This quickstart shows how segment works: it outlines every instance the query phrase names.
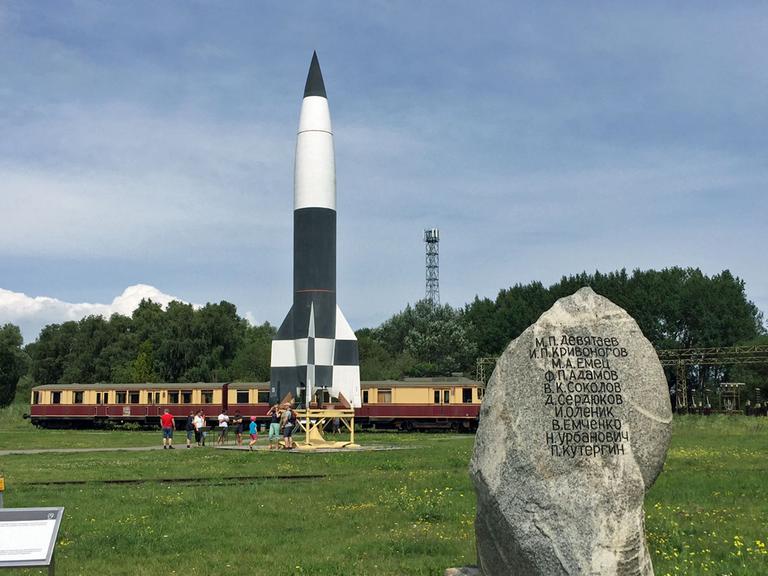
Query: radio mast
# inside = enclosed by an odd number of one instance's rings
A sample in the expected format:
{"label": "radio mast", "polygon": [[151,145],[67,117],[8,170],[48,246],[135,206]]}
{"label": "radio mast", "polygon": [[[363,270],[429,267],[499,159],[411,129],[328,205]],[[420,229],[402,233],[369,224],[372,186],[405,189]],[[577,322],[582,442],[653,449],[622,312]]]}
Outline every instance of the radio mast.
{"label": "radio mast", "polygon": [[425,298],[435,306],[440,306],[439,283],[439,229],[433,228],[424,230],[424,239],[426,247],[426,281]]}

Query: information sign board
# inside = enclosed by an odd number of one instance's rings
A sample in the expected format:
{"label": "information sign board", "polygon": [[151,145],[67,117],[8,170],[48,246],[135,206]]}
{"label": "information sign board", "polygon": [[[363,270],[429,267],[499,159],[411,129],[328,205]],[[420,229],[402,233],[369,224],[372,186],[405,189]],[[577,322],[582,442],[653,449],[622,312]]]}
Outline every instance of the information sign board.
{"label": "information sign board", "polygon": [[56,540],[64,508],[7,508],[0,510],[0,568],[27,566],[47,566],[51,564]]}

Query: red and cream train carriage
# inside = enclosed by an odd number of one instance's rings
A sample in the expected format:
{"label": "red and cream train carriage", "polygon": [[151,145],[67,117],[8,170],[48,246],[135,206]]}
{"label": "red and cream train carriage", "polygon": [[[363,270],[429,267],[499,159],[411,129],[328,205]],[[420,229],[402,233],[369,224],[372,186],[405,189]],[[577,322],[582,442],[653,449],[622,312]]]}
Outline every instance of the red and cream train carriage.
{"label": "red and cream train carriage", "polygon": [[[71,384],[38,386],[32,389],[30,416],[33,423],[40,426],[96,426],[111,423],[135,422],[144,425],[155,425],[166,407],[176,418],[180,425],[190,412],[203,411],[210,423],[214,423],[219,412],[225,408],[230,415],[238,411],[244,416],[255,416],[261,421],[267,421],[269,383],[187,383],[167,384],[145,383],[141,384]],[[483,384],[461,377],[416,378],[399,381],[373,381],[361,383],[362,406],[356,410],[355,420],[364,427],[386,427],[407,430],[422,428],[472,429],[476,427],[483,390]]]}

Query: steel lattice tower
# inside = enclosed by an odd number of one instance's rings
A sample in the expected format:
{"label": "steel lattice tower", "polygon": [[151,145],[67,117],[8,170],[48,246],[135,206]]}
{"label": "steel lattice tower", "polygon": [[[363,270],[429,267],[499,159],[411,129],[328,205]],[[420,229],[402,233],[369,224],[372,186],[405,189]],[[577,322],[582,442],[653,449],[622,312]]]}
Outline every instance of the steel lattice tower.
{"label": "steel lattice tower", "polygon": [[425,298],[436,306],[440,304],[439,285],[439,229],[433,228],[424,230],[424,239],[426,246],[426,285]]}

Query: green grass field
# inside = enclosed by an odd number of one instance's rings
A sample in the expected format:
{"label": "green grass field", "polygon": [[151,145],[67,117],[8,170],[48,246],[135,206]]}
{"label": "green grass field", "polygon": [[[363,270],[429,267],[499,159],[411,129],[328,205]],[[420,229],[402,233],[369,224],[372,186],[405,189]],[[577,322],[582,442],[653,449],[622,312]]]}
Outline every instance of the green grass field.
{"label": "green grass field", "polygon": [[[0,457],[0,468],[7,480],[6,507],[66,506],[58,547],[57,574],[213,574],[240,573],[274,575],[441,575],[446,567],[474,563],[474,494],[466,471],[474,439],[467,434],[361,434],[360,442],[389,443],[406,449],[394,451],[311,455],[202,449],[162,451],[18,455]],[[768,497],[768,421],[738,417],[678,417],[665,470],[646,498],[647,536],[657,575],[768,575]],[[0,412],[0,448],[137,446],[159,444],[159,433],[36,431],[7,409]],[[86,484],[46,485],[37,482],[88,480]],[[130,484],[106,484],[109,479],[146,480]],[[276,479],[280,476],[320,475],[312,479]],[[259,477],[247,480],[221,480],[233,476]],[[35,575],[40,570],[5,572]],[[168,482],[174,478],[195,478],[184,482]]]}

